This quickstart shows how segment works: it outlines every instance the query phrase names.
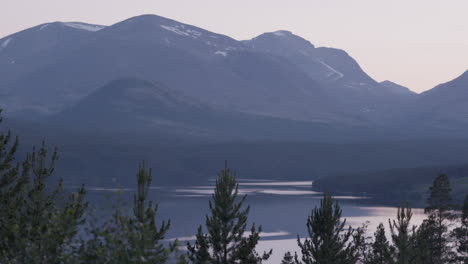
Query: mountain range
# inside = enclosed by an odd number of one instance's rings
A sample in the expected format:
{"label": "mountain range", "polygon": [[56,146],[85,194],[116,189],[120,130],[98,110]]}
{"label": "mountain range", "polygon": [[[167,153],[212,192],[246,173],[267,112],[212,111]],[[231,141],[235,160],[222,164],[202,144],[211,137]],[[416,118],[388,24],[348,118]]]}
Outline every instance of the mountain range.
{"label": "mountain range", "polygon": [[70,183],[90,182],[99,185],[109,185],[111,176],[96,176],[110,174],[126,185],[137,161],[144,159],[159,164],[163,183],[195,182],[210,177],[226,157],[251,178],[314,179],[338,173],[354,173],[423,166],[440,166],[465,163],[468,122],[468,71],[457,78],[420,94],[390,81],[378,82],[363,71],[358,62],[343,50],[316,46],[303,38],[285,30],[264,33],[252,39],[239,41],[224,35],[155,15],[142,15],[108,26],[95,25],[79,22],[56,22],[39,25],[0,39],[0,107],[4,109],[7,125],[17,130],[26,146],[44,139],[63,148],[63,157],[59,169]]}
{"label": "mountain range", "polygon": [[[323,127],[347,127],[342,131],[376,131],[377,135],[395,136],[402,127],[407,131],[403,134],[420,136],[421,130],[414,123],[415,119],[432,130],[427,136],[460,135],[465,126],[464,102],[468,99],[463,97],[468,84],[466,72],[457,79],[420,94],[416,94],[407,88],[389,81],[377,82],[364,72],[357,62],[343,50],[315,46],[305,39],[283,30],[262,34],[250,40],[238,41],[233,38],[155,15],[144,15],[125,20],[110,26],[93,25],[79,22],[58,22],[43,24],[0,39],[0,106],[14,117],[33,120],[44,117],[53,120],[92,119],[96,122],[111,110],[107,104],[112,100],[120,100],[119,104],[133,110],[140,107],[139,115],[125,117],[137,123],[149,122],[147,128],[164,114],[165,124],[178,123],[176,127],[166,126],[168,131],[183,127],[202,133],[207,127],[194,126],[186,119],[175,118],[181,112],[195,106],[204,110],[198,113],[198,122],[206,116],[208,126],[215,122],[210,115],[235,117],[232,122],[239,122],[238,116],[249,119],[263,118]],[[144,97],[144,91],[128,82],[127,93],[135,93],[127,98],[118,87],[120,81],[131,78],[136,84],[146,82],[159,84],[165,89],[155,89],[146,100],[136,100],[137,93]],[[172,107],[172,118],[159,111],[158,107]],[[94,102],[93,114],[84,105]],[[141,117],[142,111],[151,116],[152,121]],[[107,100],[99,107],[98,100]]]}

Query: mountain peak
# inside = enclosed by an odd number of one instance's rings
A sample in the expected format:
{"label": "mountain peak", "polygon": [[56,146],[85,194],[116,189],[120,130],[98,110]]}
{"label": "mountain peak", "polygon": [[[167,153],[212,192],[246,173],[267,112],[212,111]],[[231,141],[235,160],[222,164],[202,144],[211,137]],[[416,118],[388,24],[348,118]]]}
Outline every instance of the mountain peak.
{"label": "mountain peak", "polygon": [[272,52],[281,54],[288,53],[292,50],[300,50],[306,52],[315,49],[315,47],[312,43],[305,39],[292,33],[291,31],[283,30],[279,30],[277,31],[264,33],[260,35],[249,40],[242,41],[245,45],[255,49],[260,50]]}
{"label": "mountain peak", "polygon": [[273,35],[281,37],[293,35],[291,31],[283,30],[279,30],[271,33],[273,34]]}
{"label": "mountain peak", "polygon": [[46,23],[35,27],[36,29],[40,31],[52,28],[56,28],[59,27],[63,28],[65,27],[70,28],[87,31],[95,32],[100,30],[106,27],[107,26],[78,22],[65,22],[58,21],[54,22]]}
{"label": "mountain peak", "polygon": [[393,93],[398,94],[414,94],[416,93],[410,90],[410,89],[406,87],[393,82],[388,80],[386,80],[379,83],[381,87],[382,87]]}

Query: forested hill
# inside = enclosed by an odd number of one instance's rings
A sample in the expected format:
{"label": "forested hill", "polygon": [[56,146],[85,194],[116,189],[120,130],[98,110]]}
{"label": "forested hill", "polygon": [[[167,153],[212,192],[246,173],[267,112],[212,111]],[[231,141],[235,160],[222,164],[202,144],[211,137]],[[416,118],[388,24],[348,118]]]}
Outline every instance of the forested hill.
{"label": "forested hill", "polygon": [[425,203],[428,188],[432,180],[439,175],[444,174],[448,175],[452,183],[452,193],[456,203],[462,203],[468,189],[468,163],[460,165],[453,165],[435,166],[412,168],[404,168],[354,173],[342,173],[320,178],[314,181],[314,188],[330,190],[335,193],[349,193],[369,196],[379,201],[393,204],[397,204],[408,200],[413,205],[421,205]]}

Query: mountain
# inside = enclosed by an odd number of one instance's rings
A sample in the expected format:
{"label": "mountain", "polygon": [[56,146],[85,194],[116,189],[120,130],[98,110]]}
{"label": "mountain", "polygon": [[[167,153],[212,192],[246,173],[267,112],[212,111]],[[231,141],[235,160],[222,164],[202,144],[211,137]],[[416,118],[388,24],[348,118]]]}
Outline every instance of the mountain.
{"label": "mountain", "polygon": [[[369,137],[369,128],[365,126],[348,126],[337,124],[316,123],[256,115],[226,110],[222,108],[215,108],[167,87],[163,84],[131,77],[114,80],[92,92],[76,104],[44,120],[45,123],[60,130],[66,127],[69,131],[86,133],[121,134],[144,135],[156,135],[160,136],[210,140],[255,139],[269,140],[274,139],[283,139],[333,141],[339,139],[357,140]],[[382,136],[384,131],[373,130],[373,134]]]}
{"label": "mountain", "polygon": [[280,55],[288,59],[296,64],[313,79],[321,82],[336,83],[347,85],[352,89],[366,89],[370,85],[374,85],[375,81],[365,73],[364,73],[355,60],[342,50],[322,47],[316,47],[308,41],[296,35],[289,31],[282,30],[274,32],[262,34],[250,40],[243,41],[244,44],[256,50]]}
{"label": "mountain", "polygon": [[386,80],[384,81],[379,83],[381,87],[386,88],[387,90],[396,94],[407,95],[415,95],[415,92],[411,91],[410,89],[406,87],[390,81]]}
{"label": "mountain", "polygon": [[403,121],[403,125],[411,129],[414,135],[422,135],[427,134],[448,137],[457,137],[462,138],[466,137],[466,129],[468,129],[468,71],[465,71],[463,74],[451,81],[438,85],[432,89],[422,93],[409,105],[404,110],[406,115]]}
{"label": "mountain", "polygon": [[[38,71],[38,69],[46,68],[48,65],[53,64],[62,57],[77,49],[92,37],[92,33],[104,28],[104,26],[94,25],[76,22],[54,22],[36,26],[0,39],[0,83],[3,107],[9,112],[23,111],[30,112],[49,112],[50,110],[43,105],[37,104],[27,104],[28,98],[12,98],[17,92],[19,82]],[[40,90],[35,84],[31,84],[31,89]]]}
{"label": "mountain", "polygon": [[97,88],[112,80],[125,76],[131,76],[164,84],[170,88],[209,104],[231,110],[269,116],[319,122],[356,122],[356,118],[348,116],[341,112],[320,86],[293,64],[281,57],[255,52],[234,39],[198,28],[154,15],[145,15],[132,18],[89,34],[83,38],[78,47],[73,45],[65,52],[46,65],[23,72],[21,77],[11,83],[12,93],[8,95],[7,106],[20,105],[42,110],[43,113],[59,112],[76,103]]}
{"label": "mountain", "polygon": [[[446,130],[456,130],[459,136],[464,128],[463,121],[464,109],[462,88],[450,88],[464,85],[454,81],[437,87],[432,91],[418,95],[403,87],[388,81],[380,83],[371,78],[349,54],[342,50],[315,46],[308,41],[288,31],[280,31],[265,33],[250,40],[242,41],[169,19],[154,15],[144,15],[131,18],[110,26],[103,26],[74,22],[58,22],[43,24],[0,39],[0,105],[9,115],[28,120],[50,119],[68,114],[76,118],[86,116],[85,105],[93,102],[96,112],[119,96],[104,88],[109,83],[127,76],[162,87],[171,93],[172,99],[188,98],[205,108],[202,112],[191,109],[185,112],[199,113],[199,120],[210,120],[216,125],[212,126],[206,122],[197,128],[209,133],[221,134],[229,130],[220,128],[222,117],[236,125],[257,123],[255,131],[261,131],[260,126],[269,123],[269,128],[275,128],[277,135],[303,135],[312,128],[326,134],[310,133],[309,138],[334,138],[339,133],[343,139],[357,134],[361,138],[373,138],[385,135],[409,137],[420,136],[431,130],[431,136],[450,135]],[[173,122],[182,125],[175,115],[165,117],[166,124]],[[288,133],[279,127],[287,121],[290,125]],[[184,109],[184,103],[166,112]],[[450,103],[452,97],[461,103]],[[184,121],[184,125],[196,127],[195,123],[188,124]],[[99,107],[98,100],[107,101]],[[149,129],[146,125],[138,126],[142,129]],[[148,100],[146,107],[152,107]],[[148,113],[155,112],[149,108]]]}
{"label": "mountain", "polygon": [[282,30],[279,31],[262,34],[250,40],[242,41],[245,45],[258,51],[278,55],[283,57],[297,65],[302,71],[310,76],[314,80],[326,87],[330,96],[340,101],[340,108],[344,111],[369,120],[367,121],[380,122],[400,114],[399,110],[401,105],[407,103],[415,94],[410,92],[404,93],[395,93],[394,90],[377,82],[364,72],[357,62],[343,50],[333,48],[319,47],[315,47],[313,44],[299,36],[295,35],[289,31]]}
{"label": "mountain", "polygon": [[437,102],[438,105],[444,105],[444,107],[449,105],[458,104],[462,101],[468,99],[468,70],[462,74],[458,77],[451,81],[438,85],[432,89],[429,90],[422,93],[419,100],[421,101],[435,103]]}

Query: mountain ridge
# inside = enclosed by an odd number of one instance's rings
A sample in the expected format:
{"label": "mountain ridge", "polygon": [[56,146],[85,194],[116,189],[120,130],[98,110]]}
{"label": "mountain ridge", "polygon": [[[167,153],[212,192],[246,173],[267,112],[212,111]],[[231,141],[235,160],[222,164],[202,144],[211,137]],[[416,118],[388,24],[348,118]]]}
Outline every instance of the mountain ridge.
{"label": "mountain ridge", "polygon": [[[163,84],[169,89],[199,101],[216,109],[260,116],[321,124],[396,130],[403,128],[412,130],[421,113],[436,130],[447,125],[435,120],[429,114],[436,102],[449,103],[443,101],[444,96],[429,96],[438,91],[456,90],[450,95],[461,102],[446,108],[458,113],[448,126],[460,129],[459,123],[466,119],[463,108],[463,88],[449,88],[459,86],[464,87],[464,83],[450,82],[421,95],[413,93],[406,88],[389,82],[379,83],[362,70],[358,62],[345,51],[335,48],[317,47],[309,41],[286,30],[264,33],[250,40],[238,41],[230,37],[156,15],[143,15],[127,19],[110,26],[93,25],[80,22],[54,22],[39,25],[0,39],[0,95],[0,105],[8,111],[23,118],[35,119],[39,116],[48,116],[63,112],[111,81],[127,76]],[[35,49],[29,48],[34,43]],[[443,115],[451,115],[444,111]]]}

